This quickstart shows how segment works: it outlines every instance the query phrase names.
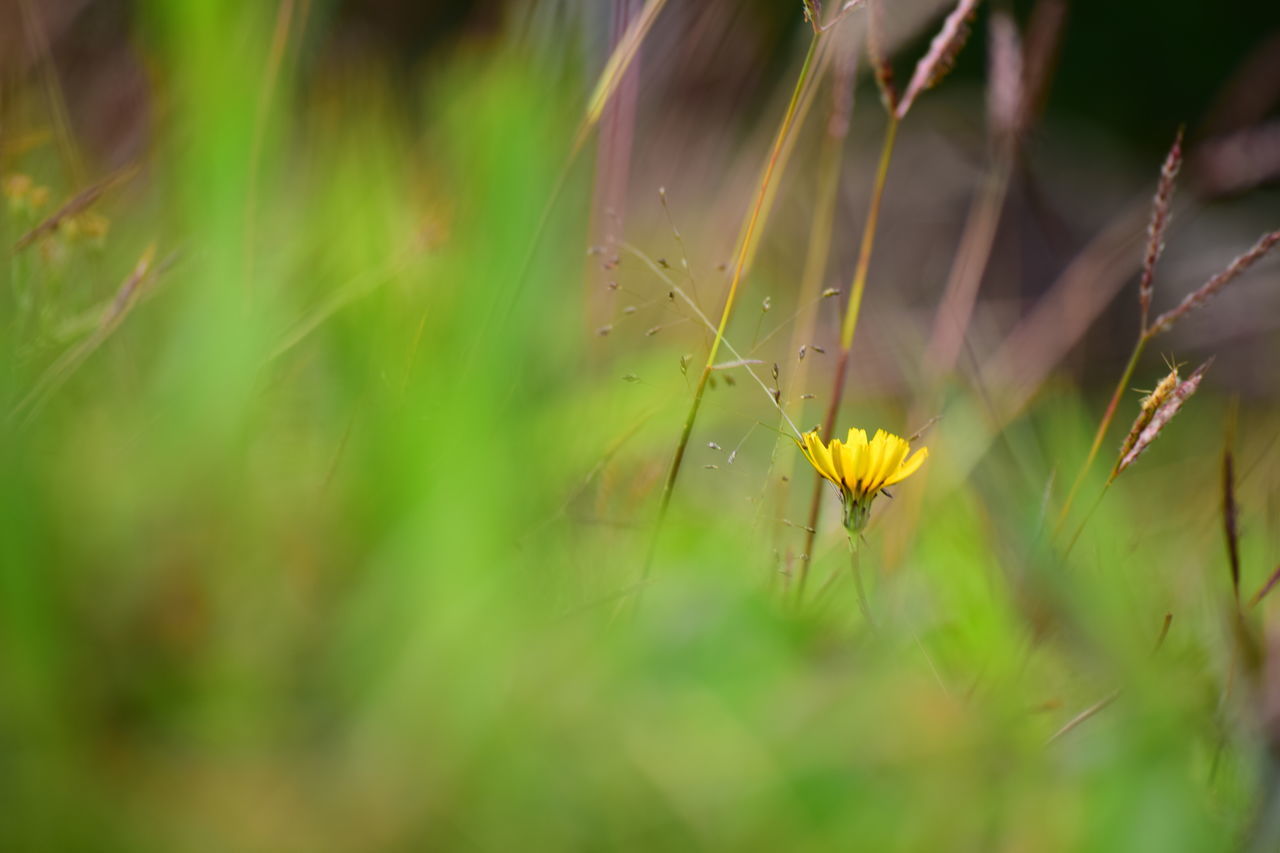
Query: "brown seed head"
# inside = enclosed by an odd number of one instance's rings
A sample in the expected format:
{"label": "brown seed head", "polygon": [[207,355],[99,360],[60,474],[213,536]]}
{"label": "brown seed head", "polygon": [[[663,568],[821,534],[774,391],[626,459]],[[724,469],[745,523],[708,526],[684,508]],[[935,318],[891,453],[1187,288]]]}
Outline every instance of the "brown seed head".
{"label": "brown seed head", "polygon": [[1164,249],[1164,235],[1169,219],[1175,180],[1182,162],[1182,147],[1183,131],[1180,127],[1163,164],[1156,192],[1153,198],[1151,218],[1148,230],[1148,240],[1139,287],[1139,300],[1144,326],[1150,310],[1155,265]]}
{"label": "brown seed head", "polygon": [[1204,373],[1212,362],[1212,358],[1198,367],[1185,381],[1180,382],[1170,391],[1165,399],[1151,414],[1145,425],[1138,433],[1131,446],[1123,453],[1112,474],[1112,479],[1130,466],[1157,437],[1186,401],[1197,390]]}
{"label": "brown seed head", "polygon": [[883,11],[879,0],[871,0],[868,4],[868,19],[866,31],[867,48],[876,83],[881,95],[882,102],[889,113],[897,113],[899,97],[894,79],[893,68],[883,48]]}
{"label": "brown seed head", "polygon": [[1263,235],[1251,249],[1234,259],[1228,267],[1210,279],[1197,290],[1187,296],[1179,305],[1156,318],[1150,328],[1149,335],[1154,335],[1167,330],[1186,314],[1202,305],[1229,283],[1247,270],[1271,251],[1280,241],[1280,229]]}
{"label": "brown seed head", "polygon": [[931,43],[929,50],[918,63],[901,102],[897,105],[896,114],[899,119],[905,117],[915,100],[922,92],[938,84],[953,67],[957,55],[967,41],[970,31],[969,23],[979,0],[959,0],[955,8],[946,19],[942,27]]}
{"label": "brown seed head", "polygon": [[1120,450],[1119,459],[1123,460],[1134,446],[1142,432],[1150,422],[1156,411],[1160,409],[1178,386],[1180,379],[1176,365],[1171,367],[1170,372],[1157,384],[1156,388],[1144,396],[1140,403],[1140,411],[1131,428]]}

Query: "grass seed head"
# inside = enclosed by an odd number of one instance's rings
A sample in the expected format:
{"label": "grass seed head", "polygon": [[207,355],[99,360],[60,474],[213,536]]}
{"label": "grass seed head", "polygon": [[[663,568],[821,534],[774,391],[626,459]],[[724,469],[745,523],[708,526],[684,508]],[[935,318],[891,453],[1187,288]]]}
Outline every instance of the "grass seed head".
{"label": "grass seed head", "polygon": [[935,86],[950,72],[960,51],[967,41],[971,29],[969,25],[979,0],[960,0],[933,40],[927,53],[918,62],[906,91],[896,108],[897,119],[903,119],[922,92]]}
{"label": "grass seed head", "polygon": [[1140,403],[1140,410],[1122,446],[1119,456],[1119,460],[1126,458],[1136,443],[1143,431],[1151,421],[1156,411],[1160,409],[1178,386],[1180,379],[1177,365],[1171,363],[1169,373],[1161,380],[1153,390],[1145,394]]}
{"label": "grass seed head", "polygon": [[1150,224],[1148,228],[1148,240],[1139,287],[1139,299],[1144,325],[1150,309],[1155,266],[1164,248],[1164,236],[1169,220],[1175,181],[1182,162],[1182,149],[1183,131],[1180,127],[1163,164],[1156,192],[1153,198]]}
{"label": "grass seed head", "polygon": [[[1186,380],[1176,383],[1157,405],[1151,405],[1149,414],[1146,405],[1138,421],[1144,421],[1140,427],[1136,422],[1112,475],[1112,479],[1125,470],[1147,449],[1186,401],[1197,390],[1204,373],[1212,362],[1211,359],[1198,367]],[[1154,391],[1148,399],[1156,396]]]}
{"label": "grass seed head", "polygon": [[1185,315],[1201,306],[1220,291],[1233,280],[1242,274],[1264,257],[1280,242],[1280,229],[1263,235],[1249,250],[1236,258],[1221,272],[1210,279],[1198,289],[1189,295],[1177,306],[1161,315],[1152,324],[1147,335],[1154,335],[1166,331]]}
{"label": "grass seed head", "polygon": [[882,102],[886,110],[891,114],[897,114],[899,102],[899,96],[894,78],[893,68],[884,49],[883,26],[883,11],[880,0],[870,0],[868,7],[868,21],[866,31],[867,49],[876,84],[880,92]]}

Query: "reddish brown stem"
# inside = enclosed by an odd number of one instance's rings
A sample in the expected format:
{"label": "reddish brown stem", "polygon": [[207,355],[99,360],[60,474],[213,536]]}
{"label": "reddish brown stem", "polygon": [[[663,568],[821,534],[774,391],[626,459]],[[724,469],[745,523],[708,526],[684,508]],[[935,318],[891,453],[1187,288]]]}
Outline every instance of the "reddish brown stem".
{"label": "reddish brown stem", "polygon": [[[802,600],[812,558],[812,554],[821,507],[821,491],[825,481],[820,477],[816,477],[810,503],[810,511],[805,527],[805,539],[798,570],[796,592],[797,602]],[[822,435],[829,438],[832,434],[842,397],[849,359],[849,349],[842,349],[839,354],[836,367],[833,391],[823,422]]]}

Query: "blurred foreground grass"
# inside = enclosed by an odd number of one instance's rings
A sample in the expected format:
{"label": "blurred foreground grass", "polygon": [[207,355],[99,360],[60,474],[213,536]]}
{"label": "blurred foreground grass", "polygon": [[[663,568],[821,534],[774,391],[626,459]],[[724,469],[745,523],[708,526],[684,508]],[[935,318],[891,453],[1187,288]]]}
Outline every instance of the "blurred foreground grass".
{"label": "blurred foreground grass", "polygon": [[[1007,430],[990,430],[978,395],[959,395],[927,438],[933,457],[872,525],[866,553],[874,631],[859,619],[840,533],[823,529],[813,580],[829,592],[798,613],[778,594],[782,550],[768,495],[794,448],[752,423],[773,421],[767,401],[745,381],[713,391],[641,606],[633,606],[658,484],[688,393],[678,348],[658,338],[636,350],[606,350],[590,333],[580,283],[588,181],[575,170],[526,273],[523,261],[568,149],[580,99],[513,50],[461,53],[425,83],[419,120],[363,71],[336,75],[299,106],[261,85],[269,26],[217,3],[151,4],[145,22],[163,69],[166,132],[140,176],[107,197],[112,226],[98,247],[61,230],[9,259],[4,275],[0,545],[0,846],[10,850],[673,849],[1222,850],[1241,844],[1259,806],[1266,769],[1250,696],[1233,673],[1228,584],[1217,506],[1222,404],[1205,391],[1109,495],[1066,560],[1044,546],[1041,493],[1082,459],[1097,415],[1070,386],[1054,383]],[[1239,435],[1245,529],[1275,504],[1277,414],[1262,403],[1245,408]],[[1246,590],[1264,581],[1277,544],[1260,522],[1245,542]],[[850,394],[860,425],[902,427],[902,400]],[[57,186],[54,153],[40,148],[3,165]],[[2,237],[10,245],[41,217],[11,204]],[[150,245],[156,258],[135,292],[116,293]],[[1051,743],[1055,731],[1119,690],[1113,702]],[[798,468],[792,518],[802,516],[809,475]],[[1152,653],[1166,613],[1174,617],[1166,640]]]}

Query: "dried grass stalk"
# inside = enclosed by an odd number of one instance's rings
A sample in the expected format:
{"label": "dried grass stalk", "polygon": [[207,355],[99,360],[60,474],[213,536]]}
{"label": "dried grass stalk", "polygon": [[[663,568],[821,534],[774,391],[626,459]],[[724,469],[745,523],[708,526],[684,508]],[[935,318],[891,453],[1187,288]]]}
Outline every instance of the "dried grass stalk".
{"label": "dried grass stalk", "polygon": [[1198,367],[1186,380],[1179,382],[1154,411],[1129,448],[1122,456],[1112,475],[1112,479],[1121,473],[1134,462],[1157,437],[1186,401],[1197,389],[1206,370],[1212,362],[1211,359]]}
{"label": "dried grass stalk", "polygon": [[111,174],[75,195],[48,217],[20,237],[14,244],[13,249],[15,253],[23,250],[45,235],[56,231],[64,221],[84,211],[96,203],[106,192],[131,180],[140,172],[136,165],[131,165]]}
{"label": "dried grass stalk", "polygon": [[1167,330],[1189,312],[1201,306],[1233,280],[1242,274],[1264,257],[1280,242],[1280,229],[1263,235],[1253,247],[1232,261],[1226,269],[1210,279],[1197,290],[1187,296],[1179,305],[1159,316],[1152,325],[1149,334],[1153,335]]}
{"label": "dried grass stalk", "polygon": [[121,284],[111,302],[107,304],[93,332],[84,340],[65,352],[44,371],[28,393],[13,409],[9,416],[10,421],[29,421],[41,405],[51,397],[66,381],[110,336],[121,324],[138,301],[144,286],[154,277],[156,248],[153,243],[145,249],[132,271]]}
{"label": "dried grass stalk", "polygon": [[648,0],[641,12],[633,19],[614,49],[599,77],[591,95],[574,146],[576,150],[585,140],[586,133],[600,120],[607,102],[620,85],[630,64],[637,54],[641,45],[665,4],[667,0]]}
{"label": "dried grass stalk", "polygon": [[896,110],[897,117],[902,120],[920,93],[936,85],[949,73],[959,52],[967,41],[970,31],[969,23],[979,0],[959,0],[958,4],[945,21],[939,32],[934,38],[927,53],[918,63],[904,95]]}
{"label": "dried grass stalk", "polygon": [[1150,223],[1148,229],[1148,239],[1139,286],[1139,299],[1144,333],[1150,309],[1155,266],[1164,248],[1164,235],[1168,224],[1175,181],[1182,162],[1183,129],[1179,128],[1174,141],[1163,164],[1156,192],[1153,199]]}
{"label": "dried grass stalk", "polygon": [[1056,66],[1064,33],[1068,9],[1067,0],[1037,0],[1028,19],[1025,31],[1024,95],[1019,125],[1024,128],[1031,125],[1042,107]]}
{"label": "dried grass stalk", "polygon": [[866,39],[868,55],[876,83],[886,110],[893,116],[898,110],[899,96],[894,78],[893,68],[884,49],[883,24],[883,9],[880,0],[868,0],[868,19],[866,31]]}
{"label": "dried grass stalk", "polygon": [[1280,581],[1280,564],[1278,564],[1272,572],[1265,583],[1262,585],[1250,600],[1249,607],[1256,607],[1262,600]]}
{"label": "dried grass stalk", "polygon": [[1192,163],[1199,185],[1211,196],[1242,192],[1280,176],[1280,120],[1272,120],[1205,142],[1197,147],[1197,154]]}
{"label": "dried grass stalk", "polygon": [[1016,23],[1009,14],[1002,11],[992,14],[989,27],[988,117],[993,136],[998,139],[1015,139],[1020,135],[1024,96],[1024,60],[1021,39]]}
{"label": "dried grass stalk", "polygon": [[1224,536],[1227,549],[1234,599],[1239,604],[1240,569],[1238,514],[1235,489],[1233,449],[1236,413],[1234,406],[1229,413],[1222,455],[1221,487],[1222,491],[1222,515]]}

